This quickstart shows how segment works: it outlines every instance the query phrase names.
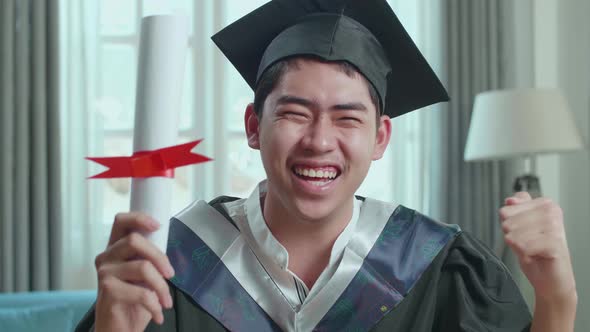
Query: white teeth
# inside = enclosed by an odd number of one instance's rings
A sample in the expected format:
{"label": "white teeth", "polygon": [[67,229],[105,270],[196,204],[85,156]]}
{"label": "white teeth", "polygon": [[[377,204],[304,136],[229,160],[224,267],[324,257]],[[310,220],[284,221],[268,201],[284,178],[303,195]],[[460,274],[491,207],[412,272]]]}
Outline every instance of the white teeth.
{"label": "white teeth", "polygon": [[307,177],[319,178],[328,179],[330,180],[335,178],[337,176],[337,172],[335,171],[322,170],[306,169],[300,168],[296,168],[295,171],[296,174],[301,175]]}

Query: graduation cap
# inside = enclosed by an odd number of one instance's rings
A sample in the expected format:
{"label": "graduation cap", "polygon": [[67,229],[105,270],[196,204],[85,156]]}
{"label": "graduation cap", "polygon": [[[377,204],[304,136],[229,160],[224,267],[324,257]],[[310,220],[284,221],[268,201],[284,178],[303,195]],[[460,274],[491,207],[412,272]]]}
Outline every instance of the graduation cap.
{"label": "graduation cap", "polygon": [[447,92],[385,0],[272,0],[215,34],[212,39],[254,91],[263,72],[278,61],[290,57],[301,55],[316,56],[328,61],[347,61],[357,68],[377,90],[384,114],[395,117],[438,102],[449,100]]}

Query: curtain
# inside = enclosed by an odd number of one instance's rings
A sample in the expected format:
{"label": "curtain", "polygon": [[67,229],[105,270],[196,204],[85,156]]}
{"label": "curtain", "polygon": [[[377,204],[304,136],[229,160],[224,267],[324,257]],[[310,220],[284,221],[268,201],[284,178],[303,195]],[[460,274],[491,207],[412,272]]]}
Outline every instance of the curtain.
{"label": "curtain", "polygon": [[61,247],[60,174],[58,96],[58,41],[57,2],[52,0],[2,0],[0,4],[0,45],[2,52],[0,59],[0,101],[1,105],[0,120],[0,231],[0,291],[5,292],[56,289],[61,287]]}
{"label": "curtain", "polygon": [[441,31],[443,71],[443,81],[449,92],[452,101],[442,105],[439,117],[439,126],[436,133],[433,152],[440,161],[436,167],[436,190],[431,191],[431,200],[438,201],[435,213],[438,219],[451,223],[457,223],[466,231],[470,232],[491,248],[513,272],[518,272],[518,267],[509,249],[505,244],[499,221],[498,210],[503,204],[504,198],[512,194],[512,182],[521,168],[519,162],[507,161],[465,162],[463,156],[475,95],[480,92],[496,89],[511,88],[514,84],[509,68],[514,68],[514,59],[511,38],[516,28],[510,19],[509,12],[512,4],[505,0],[448,0],[441,8]]}
{"label": "curtain", "polygon": [[97,77],[97,22],[98,2],[88,1],[60,0],[60,79],[62,104],[60,105],[62,174],[61,184],[64,201],[63,208],[63,256],[66,260],[63,266],[63,283],[65,289],[87,289],[96,287],[96,273],[94,269],[94,257],[107,246],[105,238],[110,230],[110,225],[104,225],[94,218],[97,197],[90,194],[97,189],[85,178],[97,170],[89,169],[90,165],[83,159],[89,155],[87,147],[98,139],[97,129],[92,124],[98,122],[96,117],[92,117],[93,103],[96,93]]}

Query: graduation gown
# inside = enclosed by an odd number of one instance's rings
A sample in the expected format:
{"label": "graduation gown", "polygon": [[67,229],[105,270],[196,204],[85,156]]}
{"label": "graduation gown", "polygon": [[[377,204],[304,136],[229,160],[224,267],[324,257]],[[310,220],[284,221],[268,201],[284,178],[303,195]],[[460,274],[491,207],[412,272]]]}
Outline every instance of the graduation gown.
{"label": "graduation gown", "polygon": [[[363,198],[365,211],[358,224],[366,223],[362,228],[361,240],[352,240],[345,250],[339,269],[345,269],[335,275],[314,300],[297,312],[289,306],[248,245],[241,237],[238,225],[226,214],[223,204],[236,199],[222,196],[207,204],[202,202],[189,207],[172,220],[167,253],[177,273],[169,283],[174,306],[164,311],[164,324],[160,326],[150,321],[147,331],[348,331],[529,331],[532,317],[517,287],[506,268],[485,245],[453,225],[441,224],[403,206],[397,206],[393,212],[384,218],[378,201]],[[94,311],[92,307],[75,331],[90,331],[94,323]],[[379,223],[366,222],[368,216],[383,220]]]}

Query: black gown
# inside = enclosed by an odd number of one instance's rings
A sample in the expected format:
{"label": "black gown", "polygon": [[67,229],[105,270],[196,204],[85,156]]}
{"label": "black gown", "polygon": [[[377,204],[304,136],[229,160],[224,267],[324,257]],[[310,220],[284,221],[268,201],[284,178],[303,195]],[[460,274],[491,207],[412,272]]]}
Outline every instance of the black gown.
{"label": "black gown", "polygon": [[[518,288],[506,268],[487,247],[466,232],[450,232],[441,225],[446,241],[411,282],[404,284],[404,279],[379,278],[388,272],[373,272],[363,279],[379,279],[389,287],[398,289],[393,296],[383,295],[378,281],[355,284],[358,274],[348,287],[353,290],[352,307],[342,309],[336,305],[343,302],[339,299],[313,331],[515,331],[529,331],[531,323],[531,314]],[[262,311],[258,316],[252,311],[250,322],[240,318],[235,322],[228,322],[229,311],[243,310],[228,306],[225,313],[215,312],[202,298],[194,297],[180,284],[172,280],[169,284],[174,304],[172,309],[164,310],[164,324],[160,326],[151,321],[145,331],[188,331],[267,330],[272,331],[281,329]],[[440,226],[412,210],[400,206],[391,216],[387,225],[410,225],[402,229],[385,227],[383,233],[408,234],[407,239],[417,239],[421,231],[413,225],[428,224],[430,228]],[[94,311],[92,307],[77,327],[75,331],[90,331],[94,323]],[[209,203],[230,221],[220,203],[230,200],[223,197]],[[222,283],[220,289],[233,287]],[[261,321],[263,326],[252,328]],[[175,261],[169,247],[168,254]],[[389,305],[381,305],[390,299]]]}

